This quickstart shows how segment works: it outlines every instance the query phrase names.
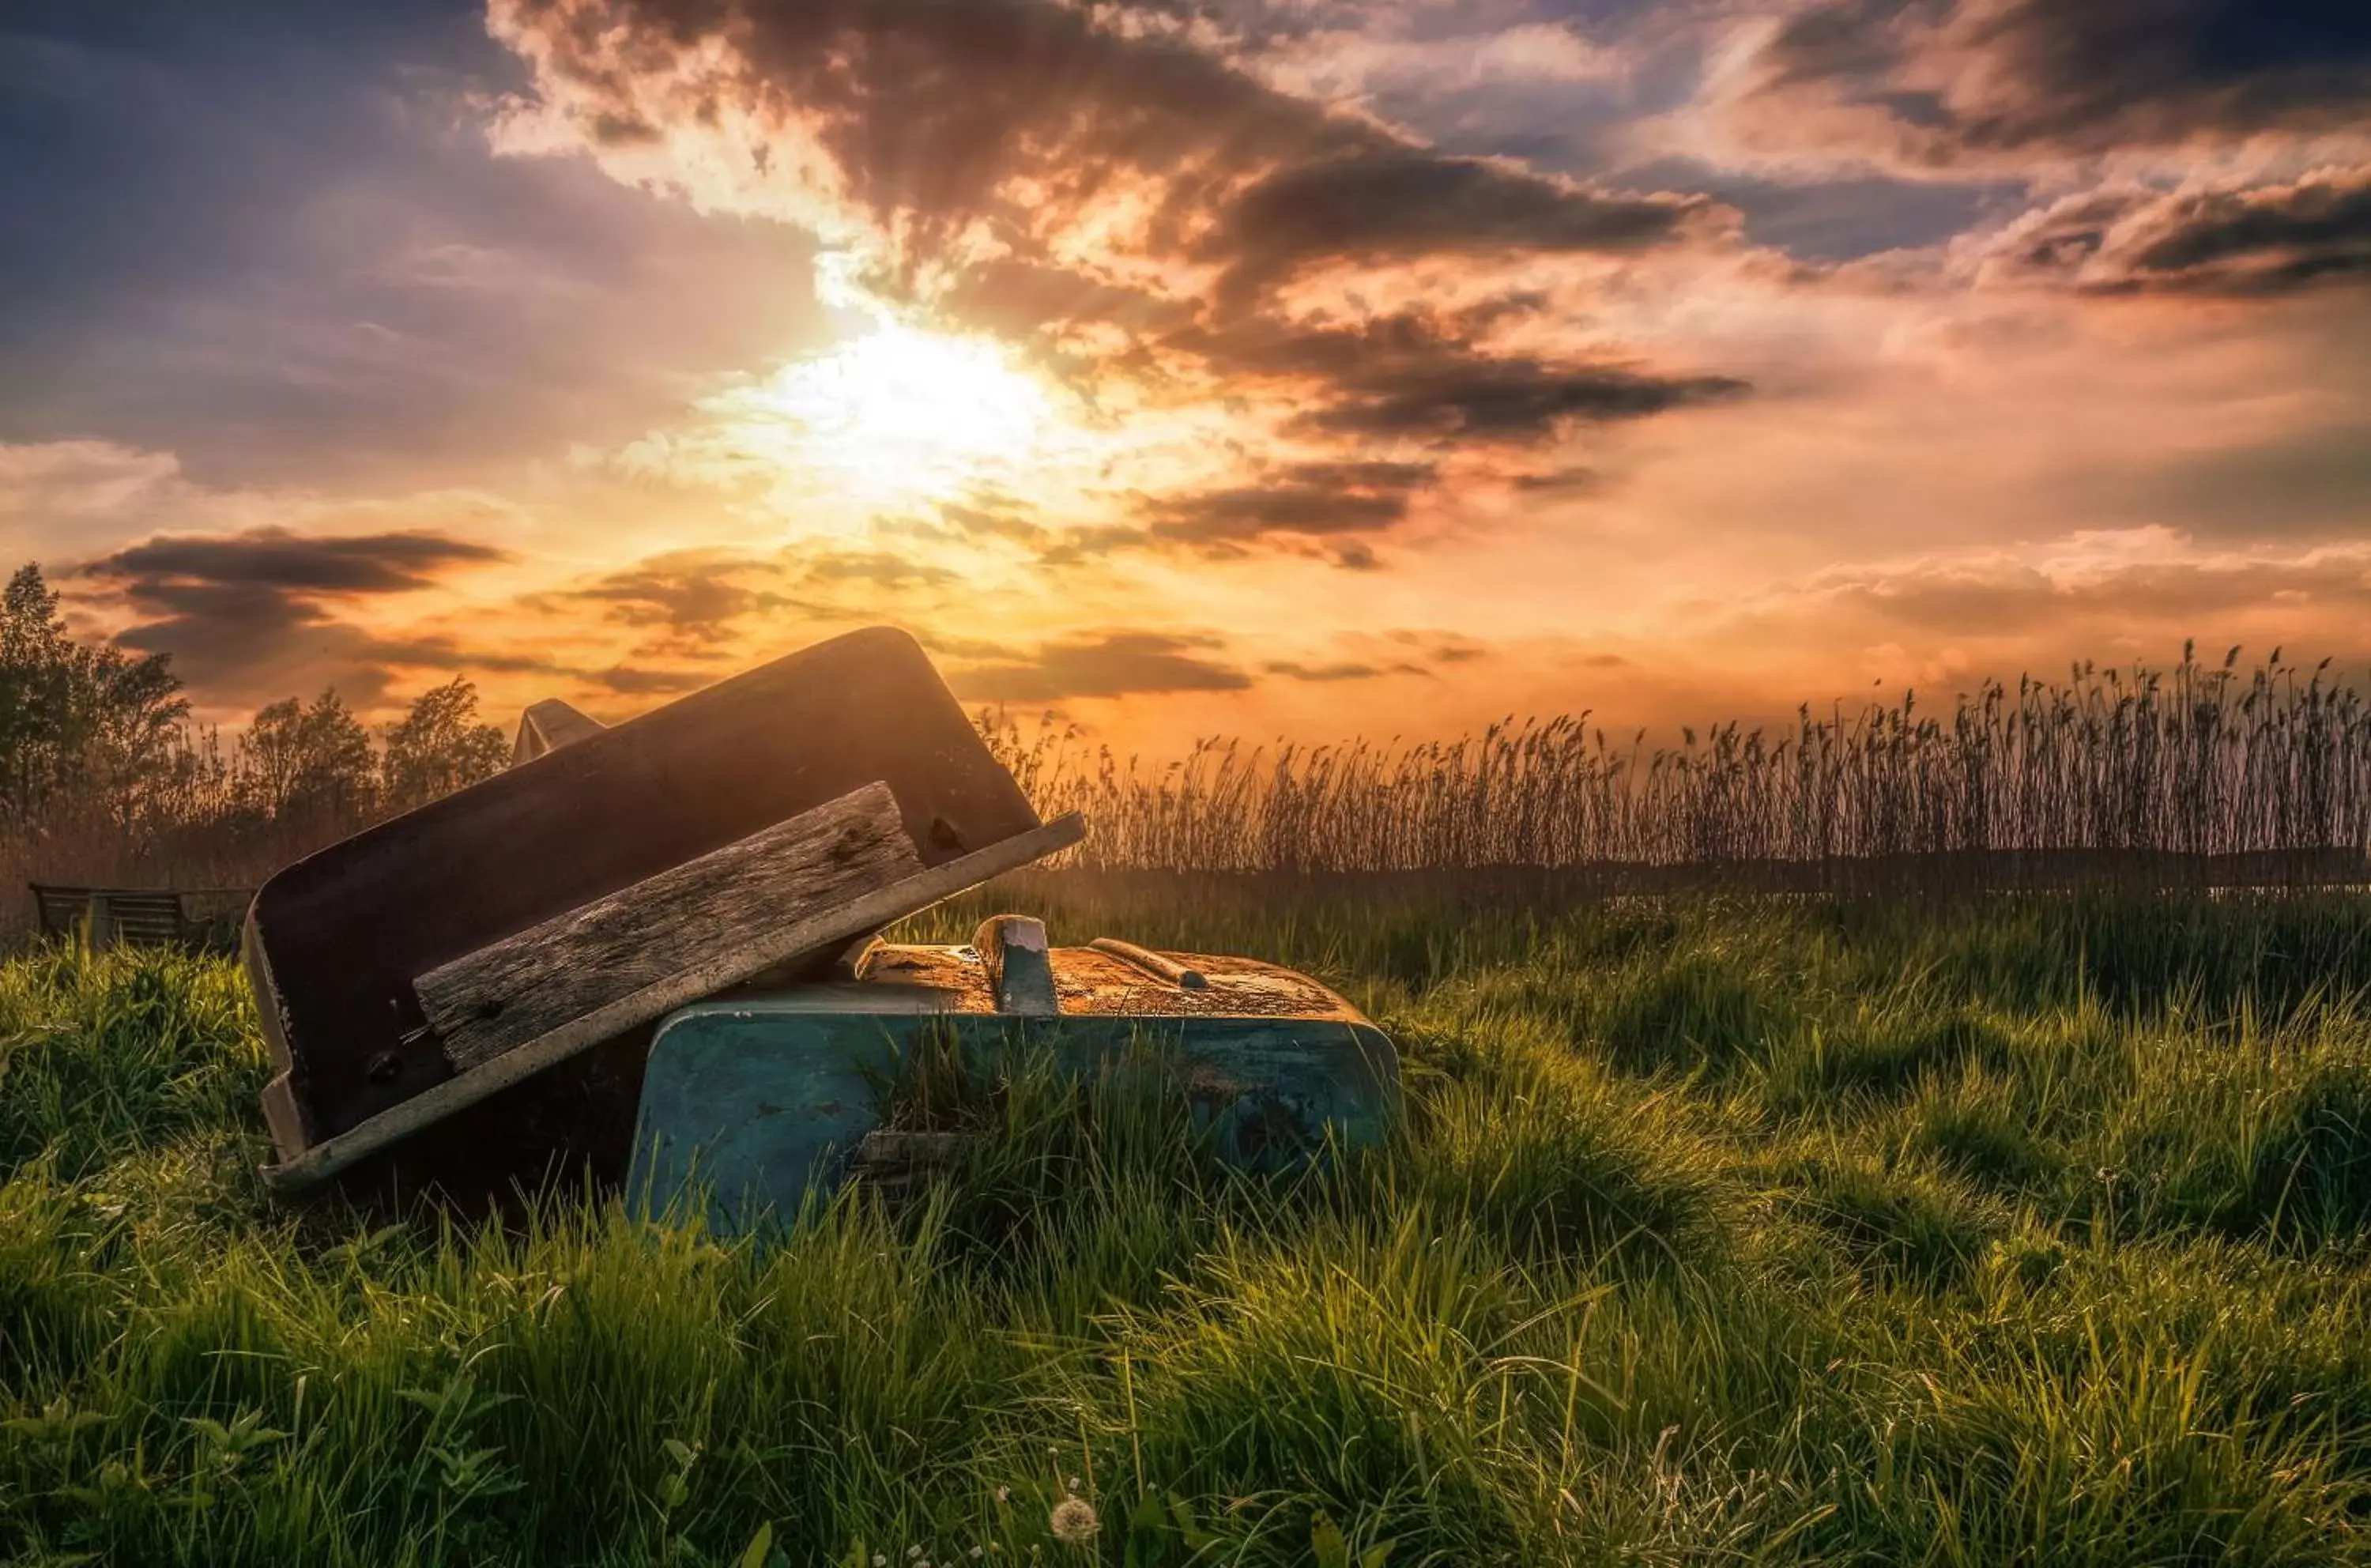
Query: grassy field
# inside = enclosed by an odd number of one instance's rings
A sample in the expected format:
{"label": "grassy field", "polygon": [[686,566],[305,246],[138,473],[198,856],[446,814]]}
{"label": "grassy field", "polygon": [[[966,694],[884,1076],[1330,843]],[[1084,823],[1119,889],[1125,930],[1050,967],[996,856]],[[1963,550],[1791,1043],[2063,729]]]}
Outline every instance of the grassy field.
{"label": "grassy field", "polygon": [[1073,1108],[1025,1097],[978,1163],[897,1214],[844,1200],[769,1252],[634,1224],[599,1194],[552,1197],[526,1226],[281,1209],[260,1190],[261,1053],[238,974],[216,961],[45,951],[0,970],[0,1561],[137,1563],[1312,1563],[1399,1568],[1428,1562],[2313,1563],[2371,1557],[2371,899],[1665,905],[1526,914],[1403,903],[1345,907],[1206,888],[1125,907],[1057,877],[1010,894],[1073,941],[1094,934],[1286,959],[1328,977],[1394,1032],[1405,1054],[1408,1113],[1394,1147],[1278,1188],[1230,1180],[1199,1158],[1170,1109],[1098,1087]]}

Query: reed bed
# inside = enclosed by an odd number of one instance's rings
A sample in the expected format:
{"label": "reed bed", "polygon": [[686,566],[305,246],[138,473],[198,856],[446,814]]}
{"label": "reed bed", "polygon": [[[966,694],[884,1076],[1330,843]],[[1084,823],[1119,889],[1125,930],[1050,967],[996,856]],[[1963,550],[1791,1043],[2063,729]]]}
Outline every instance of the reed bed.
{"label": "reed bed", "polygon": [[[1945,712],[1928,712],[1915,697],[1819,715],[1806,706],[1784,732],[1726,722],[1655,744],[1647,731],[1616,738],[1584,713],[1498,724],[1457,741],[1257,746],[1234,739],[1202,740],[1174,762],[1123,758],[1048,716],[1032,731],[1002,710],[977,715],[990,745],[1045,813],[1084,811],[1093,833],[1061,863],[1092,870],[1277,875],[1575,870],[1618,891],[1683,884],[1640,872],[1752,871],[1751,885],[1826,890],[1880,881],[1944,887],[2113,881],[2268,884],[2361,882],[2371,840],[2371,706],[2355,682],[2279,658],[2242,670],[2235,651],[2216,666],[2186,655],[2173,669],[2074,667],[2065,682],[1986,683]],[[376,821],[392,808],[379,795],[329,792],[273,810],[260,806],[243,757],[204,737],[182,738],[164,767],[121,789],[91,788],[57,801],[37,820],[0,825],[0,880],[224,888],[253,886],[283,864]]]}
{"label": "reed bed", "polygon": [[2072,667],[2066,682],[1987,682],[1943,713],[1925,711],[1915,697],[1820,715],[1805,705],[1787,732],[1724,723],[1653,744],[1647,731],[1615,738],[1584,714],[1493,724],[1480,735],[1446,742],[1254,746],[1230,739],[1200,741],[1185,758],[1162,765],[1093,748],[1049,717],[1033,733],[1005,713],[983,712],[982,730],[1044,811],[1084,811],[1094,828],[1074,862],[1094,869],[1319,872],[1859,860],[1889,857],[2076,851],[2296,859],[2363,852],[2371,842],[2371,704],[2326,661],[2308,669],[2279,658],[2242,671],[2236,649],[2217,666],[2186,654],[2174,669]]}

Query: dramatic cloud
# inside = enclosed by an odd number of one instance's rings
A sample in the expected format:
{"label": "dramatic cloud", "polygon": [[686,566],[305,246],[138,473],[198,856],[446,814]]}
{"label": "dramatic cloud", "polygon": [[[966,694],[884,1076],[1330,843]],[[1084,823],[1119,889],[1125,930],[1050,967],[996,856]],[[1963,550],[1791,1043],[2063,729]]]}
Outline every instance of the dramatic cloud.
{"label": "dramatic cloud", "polygon": [[503,561],[505,553],[485,544],[422,531],[330,538],[269,528],[234,536],[163,536],[132,546],[84,565],[81,577],[106,589],[141,619],[121,633],[119,640],[136,651],[169,652],[184,676],[218,693],[278,696],[283,687],[322,684],[318,676],[343,681],[351,697],[364,706],[379,698],[398,667],[540,669],[544,663],[432,638],[385,639],[343,619],[340,611],[360,601],[413,594],[439,586],[455,570]]}
{"label": "dramatic cloud", "polygon": [[1438,155],[1377,125],[1268,86],[1190,30],[1040,0],[850,0],[763,7],[723,0],[496,0],[495,30],[535,63],[546,93],[595,145],[632,147],[733,112],[743,118],[751,167],[732,176],[734,196],[831,227],[842,207],[896,245],[900,265],[915,272],[967,252],[1058,260],[1092,243],[1100,260],[1216,267],[1241,297],[1324,260],[1474,250],[1623,251],[1678,239],[1700,202],[1598,191],[1512,167]]}
{"label": "dramatic cloud", "polygon": [[[745,634],[749,617],[810,611],[813,606],[771,586],[782,576],[779,563],[711,552],[680,552],[653,559],[563,594],[538,595],[534,607],[547,609],[576,603],[598,607],[606,619],[625,627],[648,629],[656,635],[640,651],[680,657],[711,658]],[[608,679],[616,671],[605,673],[602,683],[619,690]]]}
{"label": "dramatic cloud", "polygon": [[1103,698],[1154,693],[1236,691],[1251,686],[1251,678],[1241,670],[1205,656],[1220,640],[1132,631],[1116,631],[1048,643],[1026,656],[986,663],[951,675],[951,686],[966,700],[1035,703],[1078,698]]}
{"label": "dramatic cloud", "polygon": [[293,63],[236,71],[216,58],[354,48],[338,8],[274,7],[205,40],[138,7],[55,7],[0,43],[79,59],[93,74],[41,86],[0,177],[47,240],[0,259],[23,298],[0,308],[0,534],[51,567],[79,633],[171,650],[209,721],[331,682],[372,717],[455,669],[482,680],[490,712],[555,695],[611,717],[868,622],[910,627],[970,700],[1056,704],[1102,743],[1167,755],[1185,733],[1439,735],[1513,713],[1597,706],[1609,721],[1787,709],[1891,674],[2171,655],[2183,639],[2361,648],[2371,457],[2371,13],[2286,0],[490,0],[486,29],[376,21],[327,94]]}
{"label": "dramatic cloud", "polygon": [[505,553],[485,544],[422,532],[329,538],[300,536],[283,529],[269,528],[234,536],[163,536],[122,549],[85,567],[87,575],[118,581],[136,599],[171,594],[179,587],[254,588],[302,598],[402,593],[434,586],[445,568],[502,560]]}
{"label": "dramatic cloud", "polygon": [[2170,146],[2201,140],[2235,141],[2271,131],[2307,135],[2364,130],[2371,99],[2371,15],[2361,6],[2308,0],[1822,0],[1796,12],[1772,36],[1756,61],[1755,92],[1783,115],[1787,100],[1807,99],[1853,112],[1810,121],[1813,133],[1865,138],[1869,148],[1930,166],[2016,154],[2095,155],[2132,146]]}
{"label": "dramatic cloud", "polygon": [[1529,301],[1509,300],[1493,308],[1451,315],[1411,308],[1349,323],[1242,322],[1216,330],[1185,329],[1160,340],[1163,350],[1192,357],[1210,371],[1240,381],[1267,381],[1296,391],[1305,407],[1290,423],[1301,432],[1369,441],[1408,438],[1446,442],[1529,444],[1552,440],[1572,422],[1633,419],[1742,394],[1746,384],[1730,376],[1655,375],[1626,366],[1547,359],[1532,353],[1493,351],[1486,336],[1500,318],[1537,308]]}
{"label": "dramatic cloud", "polygon": [[2248,296],[2290,294],[2320,284],[2371,282],[2371,166],[2350,169],[2325,169],[2286,184],[2217,190],[2101,191],[2067,198],[2027,215],[1996,236],[1984,250],[1983,264],[1989,278],[2047,282],[2099,294],[2185,293]]}
{"label": "dramatic cloud", "polygon": [[[815,231],[852,262],[841,283],[1025,345],[1036,364],[1075,391],[1089,424],[1132,409],[1139,440],[1162,420],[1270,426],[1278,455],[1314,463],[1401,461],[1407,444],[1545,444],[1590,421],[1631,420],[1742,392],[1739,378],[1654,364],[1588,318],[1590,292],[1627,266],[1734,243],[1734,214],[1699,196],[1602,188],[1504,159],[1453,153],[1269,80],[1250,58],[1284,37],[1317,37],[1257,6],[1187,17],[1158,7],[1080,7],[1047,0],[839,0],[815,6],[758,6],[732,0],[496,0],[493,29],[534,65],[537,93],[506,121],[503,144],[523,151],[588,150],[619,178],[679,186],[702,205],[784,218]],[[1179,492],[1153,511],[1151,539],[1245,545],[1272,534],[1345,534],[1388,528],[1405,517],[1411,486],[1282,481],[1254,472],[1164,481],[1117,471],[1105,453],[1105,494]],[[1144,539],[1070,529],[1036,542],[1023,521],[1000,513],[997,527],[1058,568]],[[729,432],[653,450],[749,450]],[[1344,545],[1344,560],[1374,565],[1371,547]],[[979,515],[950,524],[980,537]]]}
{"label": "dramatic cloud", "polygon": [[1243,541],[1275,533],[1317,536],[1384,529],[1405,519],[1411,492],[1429,483],[1438,470],[1430,464],[1371,462],[1299,464],[1276,470],[1260,484],[1171,496],[1151,503],[1151,535],[1157,538],[1201,543]]}
{"label": "dramatic cloud", "polygon": [[1221,296],[1250,299],[1312,262],[1336,259],[1371,262],[1429,255],[1509,251],[1618,251],[1668,244],[1684,218],[1704,209],[1701,202],[1671,197],[1604,198],[1505,164],[1452,158],[1409,147],[1396,148],[1288,167],[1251,186],[1227,205],[1197,249],[1197,258],[1224,264]]}

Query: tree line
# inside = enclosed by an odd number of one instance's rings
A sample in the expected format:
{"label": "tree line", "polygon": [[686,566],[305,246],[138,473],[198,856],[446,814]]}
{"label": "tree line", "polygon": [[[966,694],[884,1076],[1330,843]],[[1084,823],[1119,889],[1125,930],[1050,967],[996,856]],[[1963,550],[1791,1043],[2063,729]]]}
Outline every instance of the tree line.
{"label": "tree line", "polygon": [[331,688],[308,700],[293,697],[264,706],[226,749],[218,732],[196,722],[168,654],[142,655],[75,639],[61,611],[61,599],[35,563],[16,570],[0,594],[0,830],[29,875],[75,876],[62,861],[185,862],[201,838],[205,860],[253,876],[271,862],[488,777],[506,761],[510,745],[501,729],[480,721],[476,687],[459,676],[420,696],[399,720],[373,728]]}

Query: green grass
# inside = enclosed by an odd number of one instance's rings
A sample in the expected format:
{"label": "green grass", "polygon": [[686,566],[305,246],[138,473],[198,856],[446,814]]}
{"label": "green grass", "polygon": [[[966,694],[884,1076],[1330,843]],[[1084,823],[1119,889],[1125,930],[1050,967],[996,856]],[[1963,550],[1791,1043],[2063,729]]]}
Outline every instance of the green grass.
{"label": "green grass", "polygon": [[[1291,961],[1336,983],[1403,1043],[1409,1103],[1392,1147],[1277,1186],[1229,1179],[1194,1148],[1176,1108],[1131,1097],[1120,1074],[1086,1108],[1026,1080],[995,1092],[988,1149],[899,1212],[851,1196],[812,1214],[771,1251],[633,1223],[602,1193],[550,1193],[523,1224],[280,1206],[260,1188],[261,1050],[237,972],[212,960],[45,951],[0,964],[0,1562],[387,1564],[749,1562],[1273,1563],[2318,1563],[2371,1557],[2371,899],[1674,904],[1549,912],[1382,901],[1353,906],[1203,882],[1123,908],[1086,879],[1040,876],[1006,894],[1074,941],[1097,934]],[[1101,1521],[1089,1545],[1056,1539],[1050,1518],[1074,1485]]]}

